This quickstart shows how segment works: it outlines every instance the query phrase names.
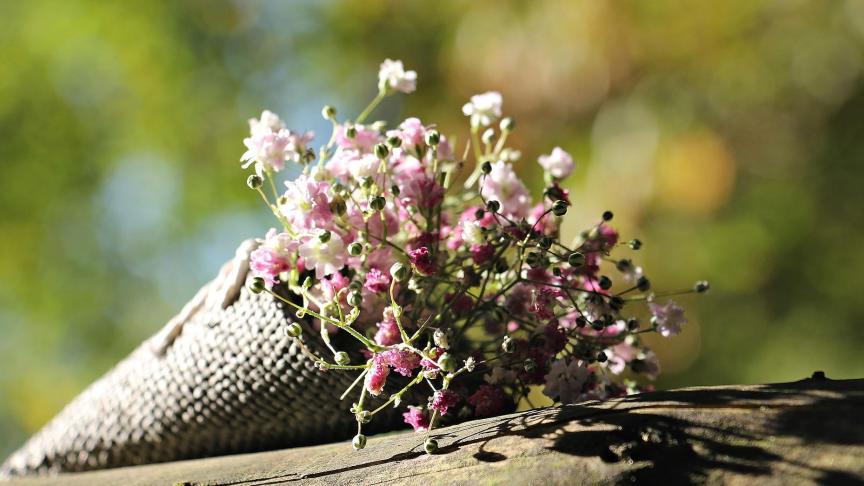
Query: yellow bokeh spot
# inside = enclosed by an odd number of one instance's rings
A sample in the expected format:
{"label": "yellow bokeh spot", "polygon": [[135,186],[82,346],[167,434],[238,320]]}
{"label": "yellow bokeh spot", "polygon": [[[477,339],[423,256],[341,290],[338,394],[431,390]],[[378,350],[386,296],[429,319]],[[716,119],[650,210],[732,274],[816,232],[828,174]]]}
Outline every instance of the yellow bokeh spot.
{"label": "yellow bokeh spot", "polygon": [[735,184],[736,163],[725,142],[716,133],[709,131],[700,131],[669,140],[662,144],[658,154],[656,165],[655,194],[660,204],[685,211],[699,213],[709,213],[719,209],[728,199]]}

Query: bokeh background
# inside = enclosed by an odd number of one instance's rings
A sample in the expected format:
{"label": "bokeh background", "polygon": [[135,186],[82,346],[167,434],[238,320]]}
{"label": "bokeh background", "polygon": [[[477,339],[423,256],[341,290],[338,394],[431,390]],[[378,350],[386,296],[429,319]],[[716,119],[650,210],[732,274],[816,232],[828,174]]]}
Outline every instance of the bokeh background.
{"label": "bokeh background", "polygon": [[158,328],[229,258],[240,239],[265,232],[270,216],[249,193],[238,161],[248,118],[269,107],[282,115],[291,127],[327,133],[318,111],[325,102],[355,114],[374,95],[378,63],[386,57],[402,59],[419,73],[419,92],[387,100],[377,117],[389,120],[416,114],[463,138],[466,124],[459,108],[470,95],[493,88],[505,94],[505,110],[518,121],[514,143],[525,155],[518,168],[540,194],[535,158],[557,144],[577,155],[580,168],[570,182],[576,224],[593,222],[603,209],[612,209],[626,238],[637,236],[647,243],[640,256],[652,280],[668,288],[686,287],[704,277],[715,287],[709,295],[684,299],[691,321],[679,338],[655,343],[665,368],[659,387],[795,380],[822,368],[832,377],[864,377],[864,250],[864,1],[728,0],[722,2],[534,0],[530,2],[274,1],[94,2],[65,0],[0,3],[0,428],[0,456],[5,456],[76,394]]}

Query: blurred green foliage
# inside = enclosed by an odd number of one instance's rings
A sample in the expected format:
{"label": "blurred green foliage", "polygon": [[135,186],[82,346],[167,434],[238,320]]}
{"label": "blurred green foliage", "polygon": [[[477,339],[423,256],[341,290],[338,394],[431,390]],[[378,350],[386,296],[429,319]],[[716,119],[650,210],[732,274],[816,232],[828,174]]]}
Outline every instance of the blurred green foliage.
{"label": "blurred green foliage", "polygon": [[519,169],[538,192],[541,184],[533,160],[557,144],[577,155],[581,165],[571,185],[576,209],[571,234],[609,208],[626,238],[638,236],[647,243],[639,257],[658,286],[679,289],[702,277],[712,281],[715,291],[702,298],[684,298],[692,321],[682,336],[655,344],[667,370],[659,386],[794,380],[822,368],[832,377],[864,377],[862,273],[864,266],[864,83],[864,3],[855,0],[828,2],[813,0],[697,2],[586,2],[568,0],[441,2],[356,1],[344,2],[112,2],[61,0],[0,3],[0,325],[0,456],[8,453],[83,388],[164,323],[214,273],[241,239],[263,233],[271,222],[247,191],[238,161],[248,118],[270,107],[297,129],[327,130],[317,111],[327,102],[353,114],[375,93],[377,64],[386,57],[402,59],[420,75],[418,94],[388,100],[378,114],[389,121],[415,114],[465,138],[460,106],[471,94],[495,88],[505,95],[505,110],[519,121],[513,142],[525,154]]}

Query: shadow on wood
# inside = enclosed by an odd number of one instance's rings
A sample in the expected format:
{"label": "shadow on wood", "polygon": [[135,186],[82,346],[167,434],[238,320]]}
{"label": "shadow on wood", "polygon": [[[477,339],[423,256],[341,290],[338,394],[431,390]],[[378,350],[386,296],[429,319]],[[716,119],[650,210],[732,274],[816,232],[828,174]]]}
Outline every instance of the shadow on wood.
{"label": "shadow on wood", "polygon": [[286,484],[379,484],[393,482],[401,484],[559,484],[751,482],[766,484],[810,483],[815,484],[864,484],[864,429],[860,416],[864,408],[864,380],[829,380],[817,373],[810,379],[784,384],[695,388],[645,394],[602,402],[546,408],[470,422],[434,431],[441,448],[433,457],[423,453],[424,435],[407,432],[371,438],[365,450],[354,452],[344,443],[68,475],[52,478],[20,480],[19,484],[201,484],[231,486]]}

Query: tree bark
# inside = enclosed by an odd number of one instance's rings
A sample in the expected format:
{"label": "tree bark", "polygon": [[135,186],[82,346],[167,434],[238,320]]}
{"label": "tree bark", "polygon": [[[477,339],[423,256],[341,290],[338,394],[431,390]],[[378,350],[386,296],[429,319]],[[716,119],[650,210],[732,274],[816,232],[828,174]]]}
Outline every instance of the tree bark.
{"label": "tree bark", "polygon": [[864,380],[831,380],[820,373],[799,382],[764,385],[691,388],[643,394],[612,400],[538,409],[461,424],[433,431],[441,448],[432,456],[423,453],[424,434],[406,432],[372,437],[363,451],[353,451],[349,442],[275,451],[22,480],[14,484],[108,485],[195,484],[242,486],[282,484],[369,485],[386,483],[435,485],[458,484],[606,484],[629,483],[664,484],[696,483],[825,484],[864,484]]}

